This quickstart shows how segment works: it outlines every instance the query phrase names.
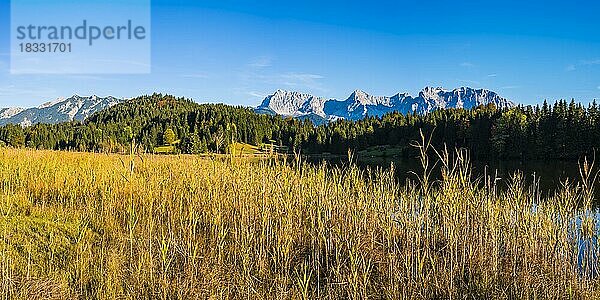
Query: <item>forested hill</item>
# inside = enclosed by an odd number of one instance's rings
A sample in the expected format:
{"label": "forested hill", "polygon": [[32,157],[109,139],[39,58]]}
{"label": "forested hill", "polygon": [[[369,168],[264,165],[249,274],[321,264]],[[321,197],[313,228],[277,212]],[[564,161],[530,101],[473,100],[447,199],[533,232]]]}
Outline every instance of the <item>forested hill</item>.
{"label": "forested hill", "polygon": [[[420,129],[432,137],[432,142],[435,146],[462,147],[468,149],[475,158],[487,159],[500,158],[536,159],[553,158],[567,159],[588,155],[600,147],[600,112],[595,102],[587,106],[571,102],[560,101],[550,105],[546,103],[540,106],[517,107],[510,109],[498,109],[494,105],[480,106],[470,110],[460,109],[442,109],[423,115],[390,113],[380,117],[370,117],[357,121],[338,121],[316,127],[309,121],[301,121],[291,118],[256,114],[251,108],[236,107],[219,104],[198,104],[190,100],[166,95],[156,94],[139,97],[119,104],[91,116],[84,123],[73,122],[50,125],[39,124],[24,128],[17,125],[0,126],[0,144],[16,147],[28,147],[42,149],[114,152],[125,152],[133,138],[142,149],[152,152],[155,147],[169,143],[182,153],[223,152],[231,141],[258,145],[271,142],[307,153],[319,153],[346,154],[349,148],[358,151],[379,146],[393,148],[397,156],[414,156],[415,150],[409,144],[418,138]],[[172,130],[175,135],[167,140],[165,134]]]}
{"label": "forested hill", "polygon": [[196,153],[214,151],[222,152],[231,140],[241,141],[256,145],[268,140],[289,141],[289,129],[301,127],[312,128],[312,123],[272,116],[256,114],[252,108],[236,107],[219,104],[199,104],[187,99],[174,97],[169,95],[154,94],[149,96],[142,96],[119,104],[91,116],[83,122],[71,122],[52,125],[48,124],[37,124],[26,128],[16,125],[7,125],[0,128],[0,141],[11,146],[20,147],[25,146],[33,148],[46,149],[109,152],[122,152],[127,150],[133,137],[139,146],[149,152],[156,147],[165,144],[163,137],[165,131],[170,128],[175,132],[176,138],[180,141],[177,145],[179,151],[185,153]]}
{"label": "forested hill", "polygon": [[[162,136],[167,129],[172,129],[177,137],[181,142],[178,147],[182,153],[220,152],[232,141],[238,141],[256,145],[270,140],[289,141],[290,129],[303,126],[308,128],[313,127],[311,123],[289,119],[285,120],[280,117],[260,115],[255,113],[252,108],[237,107],[220,104],[199,104],[187,99],[165,95],[155,94],[134,99],[93,115],[84,123],[89,127],[107,128],[111,133],[108,137],[116,136],[121,128],[130,127],[136,140],[145,148],[150,150],[157,146],[166,144]],[[119,142],[127,140],[125,135]]]}

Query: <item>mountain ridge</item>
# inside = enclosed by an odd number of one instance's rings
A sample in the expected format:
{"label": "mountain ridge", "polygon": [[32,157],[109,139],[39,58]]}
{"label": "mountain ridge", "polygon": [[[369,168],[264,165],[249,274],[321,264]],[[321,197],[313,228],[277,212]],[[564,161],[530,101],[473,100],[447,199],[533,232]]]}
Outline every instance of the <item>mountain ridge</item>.
{"label": "mountain ridge", "polygon": [[[353,91],[345,100],[329,99],[295,91],[276,90],[273,94],[267,96],[254,111],[258,113],[286,116],[302,119],[308,119],[318,125],[341,119],[356,120],[362,119],[368,116],[380,116],[394,111],[405,114],[413,113],[425,114],[437,109],[452,108],[463,108],[468,109],[478,106],[492,103],[501,108],[515,107],[515,103],[502,97],[490,90],[462,87],[451,90],[446,90],[440,87],[424,87],[415,98],[407,93],[397,93],[392,96],[375,96],[358,89]],[[76,120],[83,121],[94,113],[107,109],[126,100],[110,96],[104,97],[74,95],[68,98],[59,98],[55,100],[46,102],[36,107],[27,108],[13,107],[0,109],[0,126],[8,124],[18,124],[24,127],[40,123],[52,124]]]}
{"label": "mountain ridge", "polygon": [[516,106],[514,102],[500,96],[495,92],[485,89],[475,89],[468,87],[463,87],[447,90],[440,87],[426,87],[419,92],[418,96],[414,97],[407,93],[398,93],[392,96],[375,96],[358,89],[353,91],[349,97],[344,100],[328,99],[298,92],[278,90],[273,94],[266,97],[256,109],[256,112],[295,117],[301,119],[308,118],[320,124],[339,119],[359,120],[368,116],[381,116],[387,113],[395,111],[405,114],[412,113],[425,114],[437,109],[454,108],[461,108],[470,109],[482,105],[493,104],[500,108],[508,108]]}
{"label": "mountain ridge", "polygon": [[39,123],[46,123],[51,124],[71,121],[75,120],[82,121],[94,113],[105,109],[122,102],[126,100],[111,96],[101,97],[95,95],[85,96],[74,95],[68,98],[59,98],[55,100],[46,102],[36,107],[27,108],[13,107],[0,109],[0,126],[8,124],[18,124],[24,127],[33,125]]}

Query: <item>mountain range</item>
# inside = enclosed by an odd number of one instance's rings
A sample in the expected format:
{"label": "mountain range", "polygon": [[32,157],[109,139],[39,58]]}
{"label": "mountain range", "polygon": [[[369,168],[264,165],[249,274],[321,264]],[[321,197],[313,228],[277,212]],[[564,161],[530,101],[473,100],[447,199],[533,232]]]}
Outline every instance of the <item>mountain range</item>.
{"label": "mountain range", "polygon": [[425,87],[416,98],[406,93],[398,93],[390,97],[386,96],[376,96],[370,95],[360,90],[355,90],[346,100],[326,99],[308,94],[290,91],[278,90],[273,94],[266,97],[255,110],[260,113],[273,114],[285,116],[290,116],[303,119],[307,118],[318,124],[339,119],[357,120],[370,116],[380,116],[393,111],[405,114],[412,113],[425,114],[437,109],[452,108],[459,108],[470,109],[482,105],[493,104],[500,108],[509,108],[515,106],[515,103],[500,96],[495,92],[483,89],[475,89],[467,87],[463,87],[452,90],[446,90],[439,87]]}
{"label": "mountain range", "polygon": [[[493,91],[463,87],[452,90],[445,90],[441,88],[426,87],[415,97],[405,93],[398,93],[390,97],[370,95],[360,90],[356,90],[345,100],[328,99],[298,92],[279,90],[265,98],[255,111],[259,113],[294,117],[301,119],[309,119],[316,124],[322,124],[340,119],[357,120],[370,116],[380,116],[393,111],[405,114],[411,113],[424,114],[438,109],[449,108],[461,108],[470,109],[480,105],[494,104],[500,108],[515,107],[515,103],[500,96]],[[55,123],[66,122],[75,120],[82,121],[96,112],[101,111],[126,100],[110,96],[106,97],[91,96],[85,97],[75,95],[68,98],[62,98],[31,108],[0,108],[0,126],[11,123],[23,126],[30,126],[37,123]]]}
{"label": "mountain range", "polygon": [[124,101],[126,100],[110,96],[106,97],[91,96],[85,97],[75,95],[71,97],[59,99],[45,103],[37,107],[29,108],[4,108],[0,109],[0,125],[11,124],[19,124],[22,126],[29,126],[38,123],[55,123],[66,122],[76,120],[82,121],[94,113],[105,109]]}

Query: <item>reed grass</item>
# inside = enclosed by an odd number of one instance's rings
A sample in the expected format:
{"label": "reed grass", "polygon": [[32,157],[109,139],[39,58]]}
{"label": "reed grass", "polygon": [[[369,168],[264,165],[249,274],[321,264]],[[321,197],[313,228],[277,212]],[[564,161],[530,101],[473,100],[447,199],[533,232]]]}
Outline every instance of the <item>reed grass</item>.
{"label": "reed grass", "polygon": [[507,191],[496,190],[494,177],[472,179],[467,158],[461,155],[451,161],[447,154],[440,153],[443,180],[431,181],[420,175],[413,183],[397,184],[392,168],[363,171],[352,165],[341,168],[286,163],[280,160],[212,159],[189,156],[126,156],[11,149],[0,149],[0,252],[0,293],[3,299],[309,299],[491,299],[591,299],[599,297],[597,227],[588,186],[567,184],[554,196],[543,199],[535,187],[526,186],[521,175],[515,175]]}

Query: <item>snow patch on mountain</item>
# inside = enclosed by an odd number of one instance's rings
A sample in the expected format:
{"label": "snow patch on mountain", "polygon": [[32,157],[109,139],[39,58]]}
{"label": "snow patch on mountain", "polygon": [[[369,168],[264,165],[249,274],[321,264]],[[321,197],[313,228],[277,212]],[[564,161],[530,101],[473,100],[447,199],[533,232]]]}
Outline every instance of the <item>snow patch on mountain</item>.
{"label": "snow patch on mountain", "polygon": [[12,107],[14,108],[4,108],[0,109],[0,119],[6,119],[11,117],[23,111],[25,109],[17,107]]}
{"label": "snow patch on mountain", "polygon": [[10,124],[8,123],[17,124],[24,126],[30,126],[39,123],[47,123],[51,124],[76,120],[82,121],[94,113],[111,107],[126,100],[116,98],[111,96],[105,97],[99,97],[95,95],[88,97],[84,97],[77,95],[67,98],[61,98],[47,102],[39,106],[27,109],[17,108],[6,108],[0,110],[0,125]]}
{"label": "snow patch on mountain", "polygon": [[51,101],[46,102],[36,107],[39,109],[42,109],[50,107],[61,102],[65,101],[65,99],[64,97],[60,97],[56,99]]}

